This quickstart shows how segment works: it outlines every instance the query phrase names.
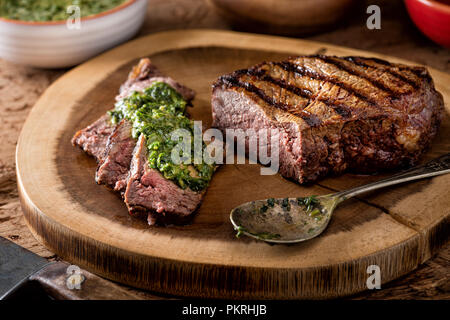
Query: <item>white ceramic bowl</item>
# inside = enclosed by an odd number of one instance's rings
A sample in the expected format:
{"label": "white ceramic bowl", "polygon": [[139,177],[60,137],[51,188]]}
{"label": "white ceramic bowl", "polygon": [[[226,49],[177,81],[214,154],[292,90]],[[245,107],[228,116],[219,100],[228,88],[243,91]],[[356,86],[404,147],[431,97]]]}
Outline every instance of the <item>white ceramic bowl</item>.
{"label": "white ceramic bowl", "polygon": [[0,18],[0,57],[13,62],[37,67],[54,68],[69,67],[80,63],[94,56],[131,38],[141,27],[146,14],[147,0],[129,0],[121,5],[112,9],[89,17],[81,18],[79,29],[69,29],[66,21],[44,22],[29,22]]}

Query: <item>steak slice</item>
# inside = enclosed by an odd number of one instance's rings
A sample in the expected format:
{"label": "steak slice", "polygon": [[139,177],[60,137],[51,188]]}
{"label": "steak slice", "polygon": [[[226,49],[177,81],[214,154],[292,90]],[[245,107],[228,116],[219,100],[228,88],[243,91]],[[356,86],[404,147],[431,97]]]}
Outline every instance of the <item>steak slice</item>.
{"label": "steak slice", "polygon": [[[373,58],[351,57],[340,57],[316,55],[298,57],[279,62],[267,62],[220,77],[213,85],[212,102],[213,126],[225,132],[227,128],[236,129],[279,129],[279,170],[282,175],[301,183],[311,182],[330,173],[341,173],[347,170],[360,173],[368,173],[415,164],[429,146],[439,127],[443,112],[443,99],[441,94],[435,90],[433,82],[427,70],[422,67],[412,67]],[[272,149],[269,138],[268,150]]]}
{"label": "steak slice", "polygon": [[131,133],[132,129],[132,126],[130,122],[124,119],[122,120],[109,137],[104,154],[104,158],[99,165],[96,172],[96,182],[99,184],[104,184],[117,191],[122,191],[126,185],[126,181],[131,162],[132,154],[136,144],[136,142]]}
{"label": "steak slice", "polygon": [[182,189],[173,182],[164,178],[160,172],[149,167],[148,162],[148,156],[145,138],[142,134],[139,138],[134,151],[128,180],[126,190],[124,194],[124,200],[130,213],[135,216],[143,216],[147,215],[148,225],[161,224],[184,224],[189,221],[193,213],[201,203],[204,192],[195,192],[189,189]]}
{"label": "steak slice", "polygon": [[99,161],[103,160],[104,152],[105,148],[109,137],[114,130],[115,126],[111,123],[109,115],[105,114],[93,123],[84,129],[78,131],[74,136],[71,141],[74,146],[78,146],[84,150],[88,154],[95,157]]}

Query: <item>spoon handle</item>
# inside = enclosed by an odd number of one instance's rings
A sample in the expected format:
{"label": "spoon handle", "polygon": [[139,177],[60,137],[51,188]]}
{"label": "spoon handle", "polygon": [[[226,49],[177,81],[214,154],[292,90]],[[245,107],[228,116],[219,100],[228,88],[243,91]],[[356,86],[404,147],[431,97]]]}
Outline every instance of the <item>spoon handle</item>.
{"label": "spoon handle", "polygon": [[335,196],[337,196],[343,200],[374,190],[409,181],[450,173],[450,153],[448,153],[423,165],[417,166],[385,179],[344,191],[336,193]]}

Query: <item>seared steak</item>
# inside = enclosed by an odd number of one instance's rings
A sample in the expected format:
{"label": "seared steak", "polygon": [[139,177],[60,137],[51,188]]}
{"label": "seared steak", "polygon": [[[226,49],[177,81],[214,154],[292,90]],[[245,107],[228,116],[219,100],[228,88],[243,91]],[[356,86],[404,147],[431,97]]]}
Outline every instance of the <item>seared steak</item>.
{"label": "seared steak", "polygon": [[164,178],[160,172],[149,167],[145,137],[141,135],[136,145],[134,152],[129,176],[126,189],[124,196],[124,200],[129,210],[130,214],[140,216],[143,214],[147,216],[148,223],[151,225],[156,224],[182,224],[187,222],[194,211],[200,205],[204,192],[194,192],[189,189],[182,189],[173,182]]}
{"label": "seared steak", "polygon": [[373,58],[351,57],[336,57],[318,55],[292,58],[286,61],[264,63],[220,77],[213,85],[212,104],[213,126],[224,131],[228,128],[241,129],[255,129],[270,128],[279,130],[280,174],[302,183],[313,181],[329,173],[341,173],[346,170],[362,173],[368,173],[415,164],[430,144],[438,129],[442,117],[443,105],[442,95],[435,90],[433,82],[427,70],[422,67],[412,67]]}
{"label": "seared steak", "polygon": [[[149,169],[145,139],[142,135],[137,146],[132,134],[132,127],[130,122],[125,119],[115,126],[108,115],[104,115],[85,129],[78,131],[72,139],[72,143],[96,158],[99,164],[96,173],[96,181],[122,193],[131,215],[148,215],[149,224],[159,223],[164,224],[172,223],[179,224],[186,223],[201,202],[204,192],[194,192],[189,189],[182,189],[172,182],[164,178],[157,170]],[[182,98],[189,103],[195,96],[194,91],[165,76],[153,65],[149,59],[141,59],[139,63],[130,73],[126,82],[121,86],[117,101],[129,96],[135,91],[142,91],[150,86],[155,82],[163,82],[168,84],[184,97]],[[133,161],[134,165],[130,173],[130,166]]]}

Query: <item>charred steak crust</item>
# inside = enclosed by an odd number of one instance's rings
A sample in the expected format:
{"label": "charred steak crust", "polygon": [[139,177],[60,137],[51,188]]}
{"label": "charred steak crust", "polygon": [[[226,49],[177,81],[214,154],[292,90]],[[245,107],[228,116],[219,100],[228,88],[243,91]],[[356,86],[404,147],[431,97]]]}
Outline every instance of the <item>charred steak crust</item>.
{"label": "charred steak crust", "polygon": [[273,128],[280,130],[280,174],[302,183],[313,181],[327,174],[348,171],[367,173],[409,165],[414,165],[429,146],[439,127],[443,112],[443,99],[441,94],[435,90],[432,78],[425,68],[394,64],[375,58],[314,55],[297,57],[279,62],[265,62],[248,69],[239,70],[221,77],[213,84],[212,103],[213,126],[224,131],[228,128],[243,129]]}
{"label": "charred steak crust", "polygon": [[[129,210],[130,214],[140,217],[146,217],[150,224],[184,224],[190,221],[196,208],[200,205],[204,192],[194,192],[188,189],[184,190],[165,178],[156,170],[148,168],[147,153],[145,146],[145,138],[141,137],[139,145],[132,136],[132,128],[130,123],[125,119],[115,126],[108,115],[104,115],[92,124],[76,133],[72,140],[72,144],[79,147],[97,159],[98,165],[95,178],[97,183],[105,185],[121,193]],[[115,100],[121,100],[136,91],[142,91],[155,82],[163,82],[168,84],[181,94],[188,103],[194,98],[196,92],[163,75],[148,59],[144,57],[131,71],[126,82],[120,88],[120,92]]]}

